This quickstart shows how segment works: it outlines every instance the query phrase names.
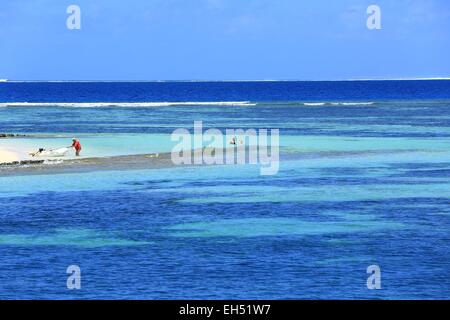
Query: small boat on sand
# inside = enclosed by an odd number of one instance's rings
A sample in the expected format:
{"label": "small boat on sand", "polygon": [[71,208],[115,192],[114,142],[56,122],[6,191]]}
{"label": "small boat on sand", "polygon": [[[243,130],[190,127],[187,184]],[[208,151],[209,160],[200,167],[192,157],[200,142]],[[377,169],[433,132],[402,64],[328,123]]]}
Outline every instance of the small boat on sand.
{"label": "small boat on sand", "polygon": [[30,153],[31,156],[36,157],[63,157],[67,155],[67,154],[70,150],[70,148],[64,147],[64,148],[45,150],[47,149],[40,149],[36,152],[32,153]]}

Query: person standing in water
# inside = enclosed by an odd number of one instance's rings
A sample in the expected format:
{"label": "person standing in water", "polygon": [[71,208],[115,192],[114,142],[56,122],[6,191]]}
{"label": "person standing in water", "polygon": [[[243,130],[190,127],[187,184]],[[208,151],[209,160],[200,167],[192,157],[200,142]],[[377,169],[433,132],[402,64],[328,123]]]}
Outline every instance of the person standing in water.
{"label": "person standing in water", "polygon": [[76,154],[76,156],[80,156],[81,148],[82,150],[81,143],[75,138],[72,139],[73,142],[71,146],[71,147],[75,148]]}

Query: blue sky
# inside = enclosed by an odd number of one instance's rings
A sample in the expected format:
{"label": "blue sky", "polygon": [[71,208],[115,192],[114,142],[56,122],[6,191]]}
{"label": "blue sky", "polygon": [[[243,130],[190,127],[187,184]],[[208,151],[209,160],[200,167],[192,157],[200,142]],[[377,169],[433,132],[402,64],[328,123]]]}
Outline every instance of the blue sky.
{"label": "blue sky", "polygon": [[[450,77],[450,1],[446,0],[251,0],[10,0],[2,0],[0,4],[0,78],[20,80],[187,80],[278,79],[323,80],[377,78]],[[373,3],[379,5],[382,11],[382,30],[368,30],[366,8]],[[67,30],[66,25],[66,9],[71,3],[81,7],[81,30]]]}

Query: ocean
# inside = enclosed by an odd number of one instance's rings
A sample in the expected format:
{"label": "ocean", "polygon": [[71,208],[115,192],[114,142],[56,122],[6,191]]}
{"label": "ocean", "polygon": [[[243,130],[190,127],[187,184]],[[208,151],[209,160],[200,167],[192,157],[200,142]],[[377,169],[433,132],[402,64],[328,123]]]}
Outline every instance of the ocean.
{"label": "ocean", "polygon": [[[450,80],[397,81],[270,82],[0,82],[0,132],[26,135],[0,139],[0,147],[27,149],[65,146],[76,136],[83,143],[83,158],[170,152],[173,145],[169,135],[178,128],[192,130],[194,121],[202,121],[204,129],[280,129],[280,161],[278,174],[264,177],[256,164],[157,168],[94,167],[86,171],[7,174],[0,168],[0,298],[5,299],[450,299],[450,260],[446,258],[450,249]],[[68,290],[66,269],[73,264],[80,267],[82,289]],[[367,289],[368,266],[380,266],[381,289]]]}

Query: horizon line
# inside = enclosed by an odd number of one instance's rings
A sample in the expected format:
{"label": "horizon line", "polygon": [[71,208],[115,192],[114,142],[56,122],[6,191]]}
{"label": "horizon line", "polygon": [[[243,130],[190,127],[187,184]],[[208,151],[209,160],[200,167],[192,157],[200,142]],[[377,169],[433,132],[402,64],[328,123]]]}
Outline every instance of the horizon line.
{"label": "horizon line", "polygon": [[0,79],[0,83],[19,83],[26,82],[30,83],[35,82],[46,82],[50,83],[67,82],[75,82],[73,83],[82,82],[342,82],[375,81],[415,81],[446,80],[450,80],[450,77],[414,77],[412,78],[376,78],[346,79],[324,80],[279,79],[242,79],[220,80],[198,80],[194,79],[164,80],[26,80]]}

